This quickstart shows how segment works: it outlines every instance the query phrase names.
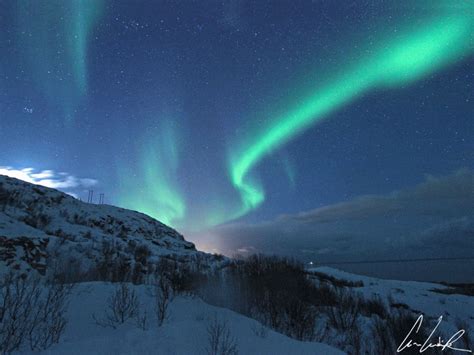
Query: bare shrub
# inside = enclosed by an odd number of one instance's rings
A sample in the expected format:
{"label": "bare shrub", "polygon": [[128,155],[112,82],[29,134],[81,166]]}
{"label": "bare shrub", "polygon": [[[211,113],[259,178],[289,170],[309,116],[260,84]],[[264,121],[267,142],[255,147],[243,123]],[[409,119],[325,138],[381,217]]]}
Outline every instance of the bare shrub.
{"label": "bare shrub", "polygon": [[134,284],[142,284],[146,275],[146,269],[141,263],[135,262],[132,269],[131,274],[131,282]]}
{"label": "bare shrub", "polygon": [[130,280],[130,272],[131,268],[130,263],[130,259],[127,255],[122,254],[117,251],[117,255],[111,264],[109,272],[112,282],[118,282],[123,283]]}
{"label": "bare shrub", "polygon": [[470,337],[471,330],[469,324],[466,320],[462,320],[458,318],[457,318],[455,323],[458,330],[464,330],[465,332],[461,339],[462,340],[464,344],[466,349],[472,349],[472,341]]}
{"label": "bare shrub", "polygon": [[41,350],[49,348],[53,344],[58,343],[65,329],[67,322],[65,315],[67,304],[67,299],[73,286],[65,284],[51,284],[46,286],[46,289],[40,302],[40,307],[33,313],[33,317],[28,336],[31,350]]}
{"label": "bare shrub", "polygon": [[[375,351],[377,354],[386,355],[393,354],[405,338],[408,332],[414,325],[417,319],[417,318],[412,312],[402,309],[400,310],[396,310],[387,316],[389,317],[384,320],[377,316],[373,322],[371,332],[373,336]],[[424,324],[418,331],[411,334],[411,339],[418,344],[423,344],[428,337],[427,329],[431,329],[430,323]],[[403,354],[419,354],[420,347],[411,347],[403,350]],[[435,349],[431,349],[431,353],[440,353]],[[426,318],[423,322],[427,322]]]}
{"label": "bare shrub", "polygon": [[72,287],[64,284],[42,284],[39,278],[15,275],[10,273],[5,276],[0,284],[0,350],[5,353],[9,353],[22,347],[28,345],[32,351],[37,351],[47,349],[53,344],[58,343],[67,323],[65,316],[68,298]]}
{"label": "bare shrub", "polygon": [[121,252],[122,246],[120,242],[117,243],[103,240],[97,251],[99,255],[96,259],[96,264],[83,276],[90,280],[95,280],[117,282],[126,282],[130,281],[132,272],[131,263],[131,257]]}
{"label": "bare shrub", "polygon": [[348,342],[351,347],[351,351],[350,354],[357,355],[362,354],[362,349],[361,351],[362,345],[362,333],[360,328],[356,323],[353,328],[349,331],[348,338]]}
{"label": "bare shrub", "polygon": [[289,298],[285,308],[284,307],[285,317],[285,326],[287,329],[286,333],[299,340],[313,340],[315,333],[316,312],[314,307],[307,303],[295,298]]}
{"label": "bare shrub", "polygon": [[374,296],[370,299],[365,300],[361,300],[360,306],[362,314],[363,314],[370,317],[371,316],[375,314],[376,315],[383,319],[387,319],[388,313],[386,307],[384,303],[379,295],[375,295],[377,296]]}
{"label": "bare shrub", "polygon": [[169,280],[165,277],[161,277],[155,284],[150,294],[154,297],[155,305],[155,312],[157,319],[158,326],[162,326],[165,320],[169,319],[169,306],[173,295]]}
{"label": "bare shrub", "polygon": [[107,308],[105,312],[105,316],[102,318],[97,318],[94,313],[92,316],[97,324],[106,327],[111,327],[115,329],[118,325],[122,324],[131,319],[136,319],[139,315],[139,302],[135,291],[131,289],[126,283],[120,283],[115,289],[114,294],[107,299]]}
{"label": "bare shrub", "polygon": [[144,244],[136,246],[134,253],[135,260],[143,265],[147,265],[148,264],[148,260],[151,255],[151,251],[149,247],[147,245]]}
{"label": "bare shrub", "polygon": [[329,285],[323,283],[317,286],[312,286],[313,303],[318,306],[334,306],[336,301],[337,296],[336,293],[335,288]]}
{"label": "bare shrub", "polygon": [[393,350],[397,348],[397,345],[395,345],[393,337],[389,328],[386,320],[381,319],[380,317],[376,316],[372,324],[371,331],[373,340],[374,347],[380,355],[388,355],[393,353]]}
{"label": "bare shrub", "polygon": [[340,289],[336,291],[337,297],[336,302],[337,306],[332,307],[328,307],[327,312],[330,323],[336,329],[344,331],[348,331],[353,328],[357,321],[360,311],[361,297],[352,291],[343,289]]}
{"label": "bare shrub", "polygon": [[66,283],[70,284],[82,281],[83,276],[81,260],[78,259],[72,256],[66,257],[62,255],[61,250],[57,244],[56,249],[52,250],[50,255],[54,255],[54,257],[50,257],[47,259],[48,271],[47,275],[50,280],[55,283],[66,284]]}
{"label": "bare shrub", "polygon": [[[408,332],[413,326],[417,320],[417,316],[410,311],[404,310],[397,310],[391,314],[391,315],[388,319],[388,326],[393,336],[397,348],[405,338]],[[432,329],[429,320],[425,318],[423,322],[423,326],[419,329],[417,333],[412,334],[413,341],[423,345],[428,336],[428,329]],[[412,348],[404,350],[404,353],[410,354],[411,353],[419,353],[419,349]]]}
{"label": "bare shrub", "polygon": [[208,344],[206,349],[207,355],[237,355],[238,351],[237,344],[235,338],[231,334],[227,321],[218,319],[216,315],[207,326]]}
{"label": "bare shrub", "polygon": [[199,272],[193,272],[187,264],[179,262],[175,260],[166,258],[161,258],[156,268],[156,277],[161,278],[165,277],[169,282],[170,287],[175,295],[182,294],[189,294],[194,292],[202,276]]}
{"label": "bare shrub", "polygon": [[21,278],[16,275],[7,274],[2,281],[1,289],[0,322],[0,348],[2,352],[9,353],[20,348],[30,330],[29,328],[31,313],[33,309],[37,308],[41,294],[40,284],[37,278],[29,284],[25,278]]}

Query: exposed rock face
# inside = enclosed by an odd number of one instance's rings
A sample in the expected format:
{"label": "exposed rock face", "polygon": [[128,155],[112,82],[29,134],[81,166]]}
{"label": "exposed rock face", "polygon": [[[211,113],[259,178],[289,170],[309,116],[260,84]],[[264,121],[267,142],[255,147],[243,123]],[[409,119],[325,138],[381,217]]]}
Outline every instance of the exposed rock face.
{"label": "exposed rock face", "polygon": [[38,238],[22,237],[8,238],[4,236],[0,236],[0,261],[4,263],[7,266],[14,270],[20,270],[25,262],[28,267],[25,271],[29,271],[32,269],[38,271],[41,275],[45,275],[46,269],[46,263],[48,256],[47,247],[49,242],[49,238]]}

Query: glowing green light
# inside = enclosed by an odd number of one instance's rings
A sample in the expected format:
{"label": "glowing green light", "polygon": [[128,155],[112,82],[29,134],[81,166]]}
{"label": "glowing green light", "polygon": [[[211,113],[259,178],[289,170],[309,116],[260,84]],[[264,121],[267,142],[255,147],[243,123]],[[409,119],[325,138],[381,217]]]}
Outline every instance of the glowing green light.
{"label": "glowing green light", "polygon": [[40,1],[18,0],[17,5],[18,42],[20,51],[31,76],[32,81],[45,97],[47,97],[51,105],[61,109],[65,117],[69,119],[74,116],[74,111],[81,99],[87,92],[88,83],[87,58],[88,47],[93,28],[97,23],[103,11],[104,0],[56,0]]}
{"label": "glowing green light", "polygon": [[160,128],[146,139],[140,150],[137,175],[132,174],[128,168],[120,172],[120,179],[122,183],[120,198],[120,204],[128,208],[134,209],[149,215],[168,225],[176,227],[185,217],[186,209],[186,204],[177,182],[177,172],[179,161],[179,147],[175,129],[169,124],[163,124]]}
{"label": "glowing green light", "polygon": [[254,183],[250,176],[252,169],[267,155],[290,140],[310,126],[324,119],[331,112],[355,99],[369,90],[378,87],[395,87],[412,82],[462,58],[463,55],[473,51],[473,30],[474,16],[467,11],[460,14],[450,14],[442,18],[438,18],[427,25],[399,36],[382,44],[378,50],[326,85],[318,88],[314,93],[291,111],[273,120],[264,130],[253,135],[239,148],[232,150],[229,159],[230,180],[241,196],[241,207],[229,219],[241,216],[262,203],[265,197],[262,187]]}

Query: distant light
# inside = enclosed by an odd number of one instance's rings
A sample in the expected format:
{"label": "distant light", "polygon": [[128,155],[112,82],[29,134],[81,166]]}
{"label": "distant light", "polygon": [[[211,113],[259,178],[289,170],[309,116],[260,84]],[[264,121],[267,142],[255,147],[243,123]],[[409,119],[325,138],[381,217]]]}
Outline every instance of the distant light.
{"label": "distant light", "polygon": [[311,261],[310,260],[309,265],[313,265],[313,262]]}

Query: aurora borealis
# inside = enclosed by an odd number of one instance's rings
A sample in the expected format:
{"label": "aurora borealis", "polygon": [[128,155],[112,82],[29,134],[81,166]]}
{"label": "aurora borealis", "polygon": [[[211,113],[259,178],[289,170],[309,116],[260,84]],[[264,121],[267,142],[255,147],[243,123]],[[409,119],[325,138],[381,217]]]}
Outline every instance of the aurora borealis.
{"label": "aurora borealis", "polygon": [[122,173],[125,177],[121,194],[125,198],[121,201],[125,205],[134,206],[138,206],[138,210],[152,216],[160,211],[159,218],[163,223],[171,225],[175,222],[182,220],[185,216],[186,205],[175,179],[181,153],[178,141],[176,137],[177,133],[171,122],[164,122],[161,126],[155,130],[147,134],[148,137],[143,139],[144,145],[137,153],[138,166],[137,167],[140,175],[131,175],[124,171]]}
{"label": "aurora borealis", "polygon": [[19,52],[38,90],[54,105],[59,105],[63,112],[63,117],[67,120],[74,119],[74,112],[82,97],[87,94],[88,84],[88,61],[87,56],[88,46],[91,34],[101,15],[103,4],[103,0],[83,0],[34,2],[26,0],[21,0],[16,2],[14,21],[17,27],[17,31],[15,41]]}
{"label": "aurora borealis", "polygon": [[[183,231],[203,231],[224,223],[253,223],[338,202],[363,194],[387,193],[420,182],[426,174],[444,174],[473,165],[472,134],[474,22],[472,3],[441,1],[436,4],[423,0],[404,3],[394,1],[354,3],[333,1],[259,2],[228,0],[221,2],[144,2],[97,0],[4,1],[0,5],[0,151],[0,168],[45,170],[97,180],[96,193],[105,193],[106,202],[143,212]],[[85,190],[74,192],[84,198]]]}
{"label": "aurora borealis", "polygon": [[[466,11],[434,20],[420,28],[405,31],[394,40],[390,38],[380,44],[374,53],[361,60],[359,64],[316,90],[314,94],[283,116],[276,119],[240,149],[233,153],[230,163],[230,173],[233,185],[239,190],[242,200],[242,207],[235,216],[241,216],[264,201],[264,193],[260,185],[253,183],[248,175],[264,156],[270,153],[301,132],[310,125],[314,124],[328,116],[330,112],[347,103],[367,91],[378,86],[395,87],[405,85],[468,55],[474,48],[473,38],[474,32],[474,19],[472,12]],[[342,65],[352,67],[353,63],[343,63]]]}

